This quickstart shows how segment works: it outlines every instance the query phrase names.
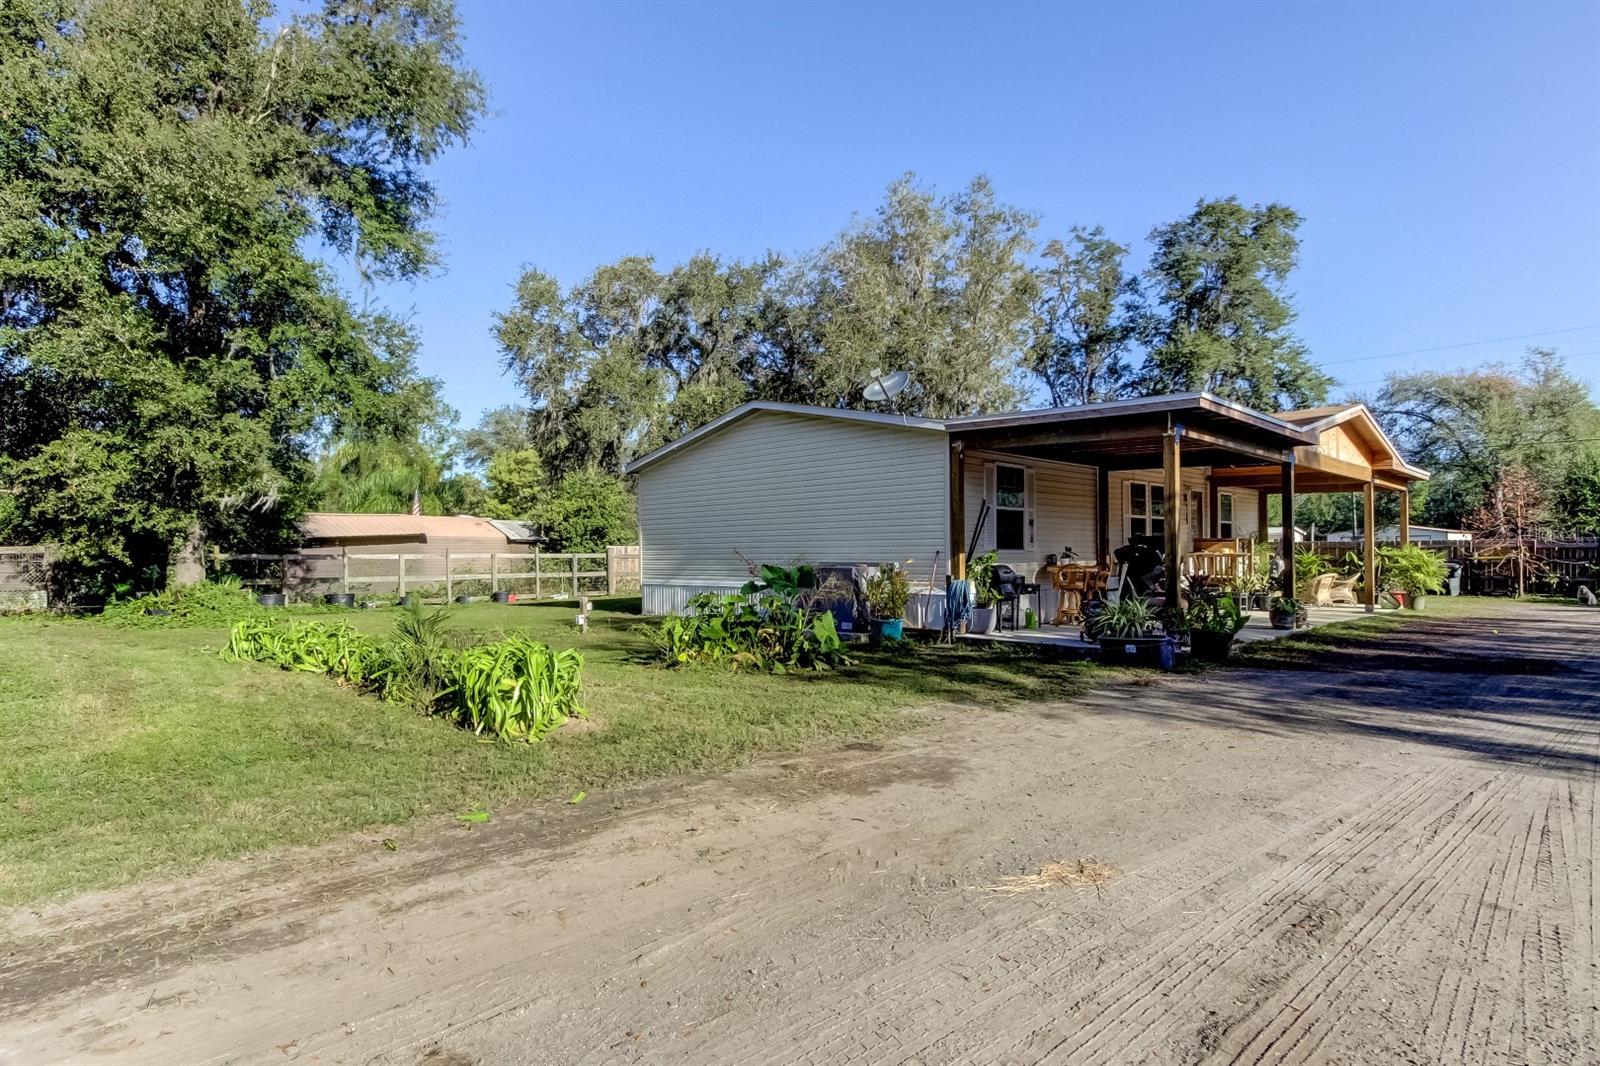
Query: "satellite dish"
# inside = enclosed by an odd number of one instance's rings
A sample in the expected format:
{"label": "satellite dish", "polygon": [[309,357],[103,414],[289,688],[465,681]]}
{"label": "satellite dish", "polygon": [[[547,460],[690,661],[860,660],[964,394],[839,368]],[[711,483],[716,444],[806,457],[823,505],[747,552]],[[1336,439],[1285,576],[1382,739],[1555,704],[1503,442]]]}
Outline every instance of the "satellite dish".
{"label": "satellite dish", "polygon": [[910,377],[906,371],[894,371],[888,373],[874,372],[871,379],[863,388],[863,395],[866,400],[877,402],[884,402],[892,400],[904,390],[909,383]]}

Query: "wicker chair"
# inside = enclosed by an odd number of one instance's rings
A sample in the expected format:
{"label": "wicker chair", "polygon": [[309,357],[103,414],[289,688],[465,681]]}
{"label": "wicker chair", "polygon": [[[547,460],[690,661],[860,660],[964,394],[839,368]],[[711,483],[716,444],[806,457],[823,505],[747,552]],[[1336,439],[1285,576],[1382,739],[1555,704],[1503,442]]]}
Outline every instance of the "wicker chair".
{"label": "wicker chair", "polygon": [[1311,580],[1307,587],[1305,598],[1312,606],[1326,606],[1331,603],[1330,591],[1338,576],[1331,573],[1324,573]]}
{"label": "wicker chair", "polygon": [[1336,577],[1328,587],[1326,604],[1342,604],[1355,605],[1359,604],[1354,588],[1361,579],[1357,574],[1347,577]]}

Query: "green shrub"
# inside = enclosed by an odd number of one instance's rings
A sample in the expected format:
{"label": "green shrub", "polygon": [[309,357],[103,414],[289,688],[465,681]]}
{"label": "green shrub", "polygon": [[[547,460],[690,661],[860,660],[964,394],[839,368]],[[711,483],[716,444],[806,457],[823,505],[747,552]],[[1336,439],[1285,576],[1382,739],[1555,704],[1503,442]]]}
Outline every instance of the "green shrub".
{"label": "green shrub", "polygon": [[1135,595],[1126,595],[1119,598],[1117,603],[1107,605],[1100,614],[1098,619],[1100,635],[1119,639],[1132,639],[1151,635],[1159,621],[1157,613],[1145,598]]}
{"label": "green shrub", "polygon": [[674,615],[640,628],[661,660],[671,667],[696,662],[740,668],[745,666],[781,673],[794,668],[819,670],[848,662],[831,611],[806,609],[799,594],[792,598],[768,590],[752,596],[703,593],[691,598],[684,615]]}
{"label": "green shrub", "polygon": [[1415,544],[1378,548],[1379,565],[1384,586],[1403,590],[1410,598],[1443,591],[1448,571],[1443,555],[1423,548]]}
{"label": "green shrub", "polygon": [[576,651],[556,651],[528,637],[514,634],[494,643],[456,648],[445,629],[446,611],[423,612],[419,604],[400,617],[393,637],[381,641],[342,623],[285,620],[269,617],[242,619],[231,628],[224,658],[271,663],[286,669],[329,674],[348,684],[391,701],[407,701],[428,712],[448,716],[480,734],[535,741],[571,716],[585,713],[578,704],[582,659]]}
{"label": "green shrub", "polygon": [[469,648],[452,657],[446,687],[439,701],[477,733],[487,733],[502,738],[535,741],[573,716],[585,714],[578,703],[583,656],[573,650],[553,651],[549,646],[522,635],[511,635],[498,642]]}
{"label": "green shrub", "polygon": [[331,674],[356,687],[367,687],[388,666],[389,652],[381,643],[343,623],[327,623],[315,621],[282,621],[263,617],[240,620],[232,627],[224,656],[231,659],[272,663],[289,670]]}
{"label": "green shrub", "polygon": [[873,617],[881,619],[903,619],[910,595],[910,583],[904,571],[898,564],[885,563],[867,580],[866,587],[867,601]]}
{"label": "green shrub", "polygon": [[243,587],[236,578],[226,577],[170,591],[109,603],[100,616],[101,620],[112,625],[139,627],[221,627],[242,619],[264,614],[266,610],[258,606],[256,594]]}

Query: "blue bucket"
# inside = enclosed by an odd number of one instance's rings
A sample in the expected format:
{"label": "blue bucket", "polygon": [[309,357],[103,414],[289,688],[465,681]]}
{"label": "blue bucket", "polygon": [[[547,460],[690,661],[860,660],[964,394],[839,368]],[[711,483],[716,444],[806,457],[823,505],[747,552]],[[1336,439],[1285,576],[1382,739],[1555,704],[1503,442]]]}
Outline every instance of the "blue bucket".
{"label": "blue bucket", "polygon": [[893,619],[872,619],[871,624],[872,637],[876,640],[898,640],[903,639],[903,632],[904,620],[900,618]]}

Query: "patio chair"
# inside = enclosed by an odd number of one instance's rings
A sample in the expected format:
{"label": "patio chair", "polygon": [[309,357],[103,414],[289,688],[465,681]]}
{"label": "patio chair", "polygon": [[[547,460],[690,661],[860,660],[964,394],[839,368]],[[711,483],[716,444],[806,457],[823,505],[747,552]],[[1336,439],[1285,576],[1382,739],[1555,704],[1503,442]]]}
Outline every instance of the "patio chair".
{"label": "patio chair", "polygon": [[1329,586],[1327,604],[1338,604],[1359,605],[1355,590],[1356,586],[1361,579],[1359,575],[1352,575],[1348,577],[1336,577]]}
{"label": "patio chair", "polygon": [[1057,594],[1057,608],[1052,624],[1058,626],[1073,622],[1079,622],[1082,618],[1082,603],[1089,588],[1092,572],[1091,568],[1083,566],[1060,567],[1052,573],[1053,584]]}
{"label": "patio chair", "polygon": [[1307,587],[1306,599],[1314,606],[1327,606],[1330,602],[1330,590],[1337,577],[1329,572],[1318,576],[1311,581]]}

